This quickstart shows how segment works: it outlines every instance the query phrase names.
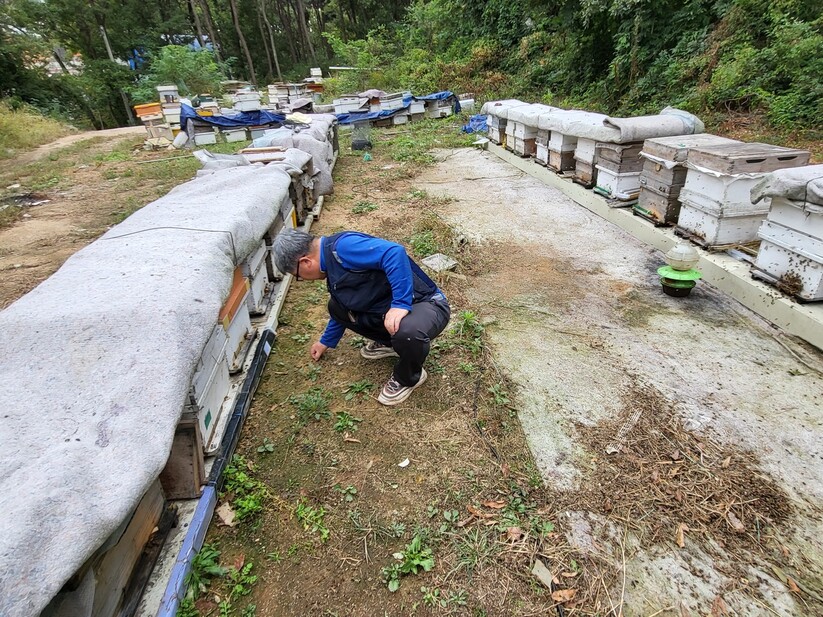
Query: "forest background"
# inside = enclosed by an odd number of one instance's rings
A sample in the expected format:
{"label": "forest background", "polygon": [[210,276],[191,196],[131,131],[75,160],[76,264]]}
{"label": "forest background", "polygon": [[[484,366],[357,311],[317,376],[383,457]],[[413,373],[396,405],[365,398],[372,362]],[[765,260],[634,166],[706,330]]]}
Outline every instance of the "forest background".
{"label": "forest background", "polygon": [[820,139],[823,114],[823,0],[406,0],[387,2],[369,0],[0,0],[0,112],[36,112],[82,128],[105,128],[128,124],[128,106],[157,98],[154,85],[174,81],[184,94],[219,93],[221,80],[247,80],[261,87],[278,80],[301,80],[312,66],[348,65],[361,70],[343,72],[326,83],[327,96],[369,88],[425,94],[443,89],[474,93],[479,100],[511,97],[616,114],[652,113],[669,104],[703,115],[708,121],[733,114],[750,114],[773,130]]}

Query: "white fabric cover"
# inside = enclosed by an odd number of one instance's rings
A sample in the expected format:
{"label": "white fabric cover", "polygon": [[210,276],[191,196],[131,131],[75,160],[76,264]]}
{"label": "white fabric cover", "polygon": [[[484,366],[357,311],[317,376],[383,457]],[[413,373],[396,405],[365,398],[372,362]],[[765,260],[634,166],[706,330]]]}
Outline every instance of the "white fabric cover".
{"label": "white fabric cover", "polygon": [[541,115],[538,122],[538,129],[556,131],[561,133],[602,142],[617,143],[626,143],[634,141],[642,141],[648,138],[703,133],[704,125],[696,116],[674,108],[667,107],[657,115],[628,118],[616,118],[597,113],[577,110],[562,110]]}
{"label": "white fabric cover", "polygon": [[250,254],[274,220],[292,181],[281,167],[252,165],[221,170],[184,184],[140,210],[68,259],[54,275],[0,313],[0,460],[3,513],[0,519],[0,615],[7,617],[36,617],[82,564],[98,549],[131,512],[165,465],[195,366],[230,289],[234,267]]}
{"label": "white fabric cover", "polygon": [[781,169],[770,173],[762,180],[752,188],[751,193],[752,202],[757,203],[765,198],[782,198],[794,201],[818,205],[823,205],[823,165],[813,165],[802,167]]}
{"label": "white fabric cover", "polygon": [[507,119],[510,109],[528,104],[524,102],[516,99],[509,99],[505,100],[485,102],[481,109],[481,114],[497,116],[502,119]]}
{"label": "white fabric cover", "polygon": [[559,108],[537,103],[539,104],[529,104],[512,108],[508,114],[508,120],[520,123],[530,127],[538,128],[538,124],[539,118],[543,115],[558,111],[563,111]]}

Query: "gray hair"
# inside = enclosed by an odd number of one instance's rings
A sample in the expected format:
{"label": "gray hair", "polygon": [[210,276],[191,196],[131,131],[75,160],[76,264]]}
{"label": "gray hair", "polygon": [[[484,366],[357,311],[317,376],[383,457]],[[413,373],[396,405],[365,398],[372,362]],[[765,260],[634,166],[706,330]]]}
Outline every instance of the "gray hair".
{"label": "gray hair", "polygon": [[272,252],[274,264],[279,271],[283,273],[294,273],[300,258],[307,255],[311,250],[311,246],[315,236],[299,230],[287,228],[282,230],[276,237],[272,245]]}

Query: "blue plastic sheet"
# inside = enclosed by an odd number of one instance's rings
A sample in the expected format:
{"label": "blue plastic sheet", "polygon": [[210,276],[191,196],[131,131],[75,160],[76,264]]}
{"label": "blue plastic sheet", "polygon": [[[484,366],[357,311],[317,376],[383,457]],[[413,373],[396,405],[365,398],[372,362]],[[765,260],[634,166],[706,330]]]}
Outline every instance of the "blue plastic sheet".
{"label": "blue plastic sheet", "polygon": [[470,117],[468,123],[462,127],[462,131],[468,134],[479,132],[488,132],[487,121],[487,115],[478,114]]}
{"label": "blue plastic sheet", "polygon": [[181,104],[181,124],[185,125],[185,123],[188,119],[220,127],[227,128],[251,126],[270,125],[276,124],[281,125],[285,122],[285,115],[274,113],[264,110],[241,112],[228,116],[199,116],[191,106],[185,104]]}
{"label": "blue plastic sheet", "polygon": [[452,100],[452,104],[455,113],[460,113],[461,107],[458,98],[450,91],[442,91],[423,96],[408,96],[403,98],[403,107],[395,110],[389,110],[377,112],[363,112],[336,114],[339,125],[352,124],[360,122],[372,121],[390,117],[400,112],[407,111],[414,100]]}

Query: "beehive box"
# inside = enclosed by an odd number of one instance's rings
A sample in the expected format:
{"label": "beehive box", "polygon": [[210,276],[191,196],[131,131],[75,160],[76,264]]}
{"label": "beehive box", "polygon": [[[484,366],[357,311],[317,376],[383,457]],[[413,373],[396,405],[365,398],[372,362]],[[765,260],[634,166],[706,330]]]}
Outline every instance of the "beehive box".
{"label": "beehive box", "polygon": [[535,139],[523,139],[516,136],[513,139],[513,151],[521,157],[530,157],[535,155],[536,149]]}
{"label": "beehive box", "polygon": [[241,267],[235,269],[233,282],[230,294],[220,312],[218,320],[226,332],[227,343],[226,348],[226,357],[228,361],[230,374],[239,371],[242,367],[248,347],[247,343],[251,340],[253,332],[248,308],[249,282],[243,275]]}
{"label": "beehive box", "polygon": [[536,142],[535,155],[535,161],[540,164],[544,166],[548,166],[549,162],[549,150],[547,145]]}
{"label": "beehive box", "polygon": [[268,307],[267,294],[269,290],[269,283],[268,270],[265,263],[269,256],[268,248],[265,241],[261,241],[260,245],[241,265],[243,274],[249,281],[249,292],[247,302],[248,311],[252,315],[260,315],[265,313]]}
{"label": "beehive box", "polygon": [[643,159],[639,156],[644,142],[633,142],[625,144],[596,143],[597,161],[597,165],[601,168],[605,169],[616,175],[619,174],[638,173],[642,170],[643,164]]}
{"label": "beehive box", "polygon": [[584,161],[575,158],[574,181],[588,188],[590,188],[596,184],[597,174],[597,170],[596,166]]}
{"label": "beehive box", "polygon": [[761,242],[754,268],[767,274],[779,288],[794,296],[807,301],[823,301],[823,240],[808,235],[781,225],[772,221],[765,221],[758,232]]}
{"label": "beehive box", "polygon": [[638,197],[640,190],[640,186],[639,182],[640,172],[615,173],[599,164],[595,166],[597,170],[596,188],[598,192],[606,196],[619,201],[632,201]]}
{"label": "beehive box", "polygon": [[797,167],[807,165],[811,154],[807,151],[759,143],[745,143],[741,142],[737,144],[702,147],[692,149],[688,156],[689,166],[706,168],[716,172],[730,175],[747,174],[761,174],[789,167]]}
{"label": "beehive box", "polygon": [[771,199],[771,203],[768,216],[768,220],[818,239],[823,239],[823,206],[816,204],[775,197]]}
{"label": "beehive box", "polygon": [[560,151],[555,150],[549,147],[549,155],[548,166],[558,172],[572,171],[575,167],[574,150]]}

